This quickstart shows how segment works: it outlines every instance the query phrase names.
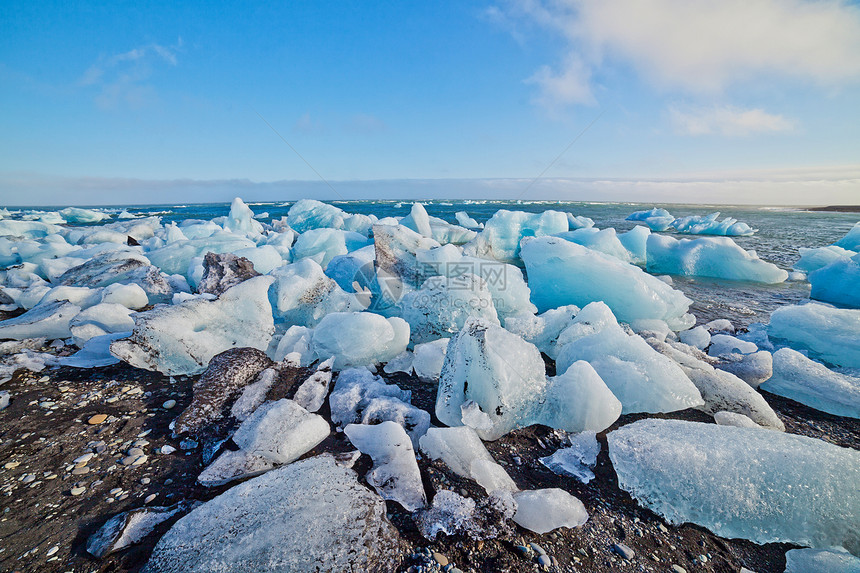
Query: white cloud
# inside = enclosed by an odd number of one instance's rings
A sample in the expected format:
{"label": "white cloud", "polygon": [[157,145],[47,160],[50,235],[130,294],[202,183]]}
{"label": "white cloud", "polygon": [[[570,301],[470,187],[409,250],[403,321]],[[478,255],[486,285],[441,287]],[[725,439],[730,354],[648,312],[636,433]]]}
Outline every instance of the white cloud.
{"label": "white cloud", "polygon": [[156,99],[156,91],[148,81],[152,74],[154,64],[161,60],[174,67],[178,64],[177,54],[183,44],[180,37],[174,46],[164,46],[157,44],[151,44],[107,57],[102,57],[82,74],[77,83],[78,87],[97,87],[100,91],[93,97],[96,104],[103,109],[114,109],[123,105],[133,108],[144,107]]}
{"label": "white cloud", "polygon": [[694,136],[705,135],[746,136],[763,133],[791,132],[794,128],[793,122],[780,115],[773,115],[761,109],[743,109],[732,106],[712,106],[695,108],[681,109],[677,107],[669,107],[669,114],[670,120],[674,129],[677,134]]}
{"label": "white cloud", "polygon": [[[733,85],[752,79],[779,77],[795,78],[829,86],[860,79],[860,7],[841,0],[614,0],[512,0],[507,6],[508,14],[560,32],[568,41],[567,53],[581,59],[592,71],[607,63],[630,66],[647,81],[662,89],[676,89],[695,94],[716,94]],[[566,96],[567,103],[580,103],[583,79],[589,78],[587,73],[571,73],[566,62],[558,73],[544,70],[537,73],[556,80],[537,84],[550,88],[542,97]]]}
{"label": "white cloud", "polygon": [[595,102],[590,83],[591,77],[591,70],[581,59],[575,56],[570,56],[565,63],[561,71],[557,73],[548,66],[543,66],[532,76],[525,81],[539,86],[540,92],[534,101],[548,110],[555,113],[568,104],[594,104]]}

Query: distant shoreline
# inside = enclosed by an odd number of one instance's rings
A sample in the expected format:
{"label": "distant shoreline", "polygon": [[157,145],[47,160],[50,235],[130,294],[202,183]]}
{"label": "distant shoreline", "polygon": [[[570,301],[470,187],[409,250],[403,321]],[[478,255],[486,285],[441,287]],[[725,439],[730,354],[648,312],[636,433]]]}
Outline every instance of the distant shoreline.
{"label": "distant shoreline", "polygon": [[805,210],[812,211],[840,212],[845,212],[849,213],[860,212],[860,205],[833,205],[835,206],[813,207],[808,208]]}

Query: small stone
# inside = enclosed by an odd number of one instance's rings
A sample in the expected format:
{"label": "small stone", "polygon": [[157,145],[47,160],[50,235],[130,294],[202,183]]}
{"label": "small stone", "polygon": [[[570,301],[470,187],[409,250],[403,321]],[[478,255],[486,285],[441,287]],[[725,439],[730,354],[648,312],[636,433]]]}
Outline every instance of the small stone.
{"label": "small stone", "polygon": [[146,430],[137,435],[138,438],[143,438],[150,434],[152,430],[150,429],[148,430]]}
{"label": "small stone", "polygon": [[707,562],[708,560],[707,556],[703,555],[699,555],[698,558],[699,561],[703,564]]}
{"label": "small stone", "polygon": [[620,556],[626,560],[631,560],[635,557],[635,552],[628,546],[624,544],[613,544],[610,550]]}
{"label": "small stone", "polygon": [[524,545],[515,545],[515,549],[522,555],[526,557],[528,557],[531,553],[531,549],[528,547]]}
{"label": "small stone", "polygon": [[55,545],[49,549],[48,550],[46,554],[47,558],[53,555],[59,551],[59,547]]}
{"label": "small stone", "polygon": [[530,547],[538,554],[540,555],[544,555],[548,554],[546,552],[539,544],[535,543],[530,543]]}
{"label": "small stone", "polygon": [[155,493],[148,495],[144,500],[144,504],[147,504],[153,501],[157,497]]}
{"label": "small stone", "polygon": [[173,447],[169,445],[163,445],[159,450],[160,453],[165,455],[170,454],[176,451],[176,448]]}
{"label": "small stone", "polygon": [[144,455],[140,455],[142,456],[139,456],[133,461],[131,465],[133,466],[137,466],[141,465],[147,461],[148,460],[148,456]]}
{"label": "small stone", "polygon": [[92,453],[87,453],[75,459],[74,462],[76,464],[84,464],[84,465],[90,461],[94,456],[94,454]]}
{"label": "small stone", "polygon": [[87,423],[90,425],[97,425],[101,424],[107,420],[107,414],[96,414],[88,419]]}
{"label": "small stone", "polygon": [[128,456],[123,458],[120,462],[122,465],[129,466],[133,465],[136,460],[144,456]]}
{"label": "small stone", "polygon": [[49,475],[45,476],[44,480],[51,480],[59,478],[57,477],[59,476],[55,473],[50,473]]}
{"label": "small stone", "polygon": [[542,554],[538,556],[537,562],[542,569],[547,570],[551,567],[551,560],[549,556],[545,554]]}
{"label": "small stone", "polygon": [[123,492],[122,488],[114,488],[109,491],[109,495],[114,496],[118,495]]}
{"label": "small stone", "polygon": [[665,533],[668,533],[668,529],[661,523],[658,524],[658,528],[661,532]]}
{"label": "small stone", "polygon": [[20,462],[15,461],[13,462],[7,462],[4,466],[5,469],[13,469],[19,466]]}
{"label": "small stone", "polygon": [[127,455],[130,456],[140,456],[144,455],[144,451],[140,448],[136,447],[133,447],[128,450]]}
{"label": "small stone", "polygon": [[77,496],[81,495],[86,491],[86,487],[73,487],[70,491],[71,495],[73,496]]}
{"label": "small stone", "polygon": [[30,473],[32,474],[27,474],[23,476],[20,480],[21,482],[25,484],[33,482],[36,478],[35,474]]}
{"label": "small stone", "polygon": [[433,559],[441,566],[443,566],[443,567],[449,563],[447,557],[442,554],[437,552],[433,552],[432,555]]}
{"label": "small stone", "polygon": [[144,439],[141,439],[134,441],[132,445],[135,447],[141,448],[146,446],[149,445],[149,441],[148,441]]}
{"label": "small stone", "polygon": [[168,410],[171,409],[176,406],[176,400],[171,399],[166,401],[163,404],[163,408]]}
{"label": "small stone", "polygon": [[147,485],[151,482],[150,478],[146,477],[145,477],[141,479],[140,482],[143,485]]}
{"label": "small stone", "polygon": [[86,466],[81,466],[83,467],[77,467],[71,471],[72,475],[82,475],[87,474],[90,470],[90,468]]}
{"label": "small stone", "polygon": [[164,481],[164,485],[167,486],[171,485],[175,482],[171,479],[169,478]]}
{"label": "small stone", "polygon": [[672,572],[675,573],[687,573],[686,569],[676,564],[673,564],[671,568]]}

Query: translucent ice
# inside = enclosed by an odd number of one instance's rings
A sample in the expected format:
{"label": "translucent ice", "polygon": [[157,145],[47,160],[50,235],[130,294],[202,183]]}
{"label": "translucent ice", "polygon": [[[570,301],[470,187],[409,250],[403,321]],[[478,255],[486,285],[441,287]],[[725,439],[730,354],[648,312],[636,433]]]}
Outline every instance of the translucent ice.
{"label": "translucent ice", "polygon": [[413,203],[409,215],[400,220],[400,224],[415,231],[420,234],[426,237],[432,237],[432,230],[430,224],[430,219],[428,213],[421,203]]}
{"label": "translucent ice", "polygon": [[618,324],[610,309],[602,301],[586,305],[559,338],[560,349],[556,362],[557,369],[563,372],[578,360],[587,360],[623,406],[623,413],[644,412],[668,412],[702,405],[700,393],[683,372],[678,364],[655,351],[638,335],[628,335]]}
{"label": "translucent ice", "polygon": [[325,419],[304,409],[292,400],[283,399],[265,403],[254,411],[235,432],[232,439],[241,449],[252,455],[260,456],[282,464],[290,463],[315,447],[329,435],[330,429]]}
{"label": "translucent ice", "polygon": [[782,348],[773,354],[773,376],[761,385],[761,389],[786,397],[819,410],[840,416],[860,418],[860,377],[852,376],[832,371],[825,366],[806,357],[802,354],[789,348]]}
{"label": "translucent ice", "polygon": [[0,322],[0,339],[9,339],[18,340],[41,337],[54,338],[66,338],[71,336],[70,325],[71,320],[80,312],[81,308],[67,301],[55,301],[36,306],[21,315]]}
{"label": "translucent ice", "polygon": [[475,479],[489,493],[496,490],[501,490],[513,492],[519,489],[501,465],[497,464],[473,429],[467,426],[446,428],[430,428],[420,440],[420,450],[432,459],[443,461],[454,473],[462,477]]}
{"label": "translucent ice", "polygon": [[747,236],[752,235],[757,231],[750,228],[746,223],[740,222],[733,218],[727,217],[721,221],[716,220],[720,215],[719,211],[705,216],[689,216],[676,219],[671,225],[680,233],[734,236]]}
{"label": "translucent ice", "polygon": [[426,496],[412,443],[401,425],[389,420],[376,425],[350,424],[344,428],[344,432],[355,447],[373,459],[374,465],[366,477],[368,481],[384,499],[396,501],[409,511],[414,511],[426,506]]}
{"label": "translucent ice", "polygon": [[557,234],[556,236],[572,242],[606,254],[628,263],[639,262],[644,262],[644,256],[641,261],[635,259],[622,243],[617,236],[614,228],[609,228],[601,230],[591,227]]}
{"label": "translucent ice", "polygon": [[406,350],[388,362],[383,369],[386,374],[391,374],[399,372],[402,372],[410,376],[414,370],[412,368],[413,356],[412,352]]}
{"label": "translucent ice", "polygon": [[[410,229],[401,225],[374,225],[373,230],[377,272],[383,296],[393,299],[396,304],[403,292],[420,287],[426,279],[439,273],[435,268],[429,267],[417,259],[417,252],[441,246],[438,242],[430,238],[425,237]],[[386,286],[390,292],[386,293]]]}
{"label": "translucent ice", "polygon": [[455,213],[455,217],[459,225],[469,229],[482,229],[484,224],[478,223],[475,219],[471,217],[464,210],[459,212]]}
{"label": "translucent ice", "polygon": [[824,267],[809,273],[808,278],[811,285],[810,297],[814,299],[854,308],[860,308],[860,261],[860,252],[849,258],[840,258]]}
{"label": "translucent ice", "polygon": [[358,482],[354,471],[337,465],[333,456],[323,455],[290,464],[238,485],[199,507],[178,521],[158,542],[144,570],[148,573],[210,573],[214,571],[267,571],[273,573],[324,571],[392,571],[396,568],[389,556],[399,553],[400,543],[397,531],[387,520],[384,501]]}
{"label": "translucent ice", "polygon": [[705,527],[722,537],[748,539],[757,543],[780,542],[816,547],[843,546],[857,554],[860,549],[860,452],[803,436],[754,429],[672,420],[649,419],[636,422],[608,434],[609,453],[621,487],[641,503],[674,524],[692,522]]}
{"label": "translucent ice", "polygon": [[315,200],[303,199],[293,204],[288,213],[288,221],[291,228],[300,233],[313,229],[324,227],[358,232],[367,235],[374,219],[366,215],[349,214],[336,207]]}
{"label": "translucent ice", "polygon": [[[245,421],[255,410],[263,404],[269,391],[278,379],[278,371],[273,368],[267,368],[259,374],[254,382],[244,387],[241,394],[236,400],[231,408],[231,415],[241,422]],[[299,405],[304,406],[301,402]]]}
{"label": "translucent ice", "polygon": [[328,394],[330,384],[332,377],[332,367],[334,360],[333,356],[320,364],[315,373],[303,382],[296,391],[293,400],[310,412],[317,412],[324,402]]}
{"label": "translucent ice", "polygon": [[813,357],[838,366],[860,368],[860,310],[848,309],[838,309],[817,303],[782,307],[772,312],[768,333],[769,337],[787,342],[792,348],[808,350]]}
{"label": "translucent ice", "polygon": [[330,277],[345,291],[349,293],[356,292],[357,288],[361,290],[370,289],[375,275],[374,267],[375,248],[372,244],[343,255],[332,258],[325,270],[325,274]]}
{"label": "translucent ice", "polygon": [[694,318],[686,313],[691,301],[679,291],[675,290],[660,280],[646,273],[636,266],[619,261],[612,257],[555,237],[544,237],[523,242],[522,252],[532,293],[532,300],[540,311],[571,304],[582,306],[594,301],[602,300],[611,308],[620,321],[631,322],[638,319],[658,318],[668,323],[672,329],[682,329],[693,325]]}
{"label": "translucent ice", "polygon": [[341,289],[335,281],[325,275],[321,265],[310,259],[303,259],[296,262],[279,268],[270,274],[275,280],[269,295],[276,320],[287,324],[313,327],[328,314],[335,312],[346,312],[364,309],[356,296]]}
{"label": "translucent ice", "polygon": [[601,431],[607,428],[618,419],[622,411],[622,404],[610,390],[592,366],[586,361],[577,361],[572,364],[560,375],[550,378],[543,407],[540,416],[540,423],[554,428],[572,432]]}
{"label": "translucent ice", "polygon": [[132,331],[134,326],[133,311],[119,304],[111,303],[101,303],[81,311],[70,323],[70,329],[76,345],[83,347],[84,343],[93,337],[116,333]]}
{"label": "translucent ice", "polygon": [[817,270],[824,267],[837,260],[844,258],[850,258],[856,252],[833,245],[815,248],[808,248],[800,247],[798,250],[801,256],[799,260],[793,265],[793,269],[807,273]]}
{"label": "translucent ice", "polygon": [[512,519],[520,526],[539,534],[547,533],[560,527],[578,527],[584,524],[588,518],[588,514],[580,500],[563,490],[555,488],[516,492],[513,497],[517,504],[517,511]]}
{"label": "translucent ice", "polygon": [[439,379],[447,350],[449,339],[440,339],[434,341],[415,345],[413,353],[413,361],[412,365],[416,375],[423,381],[435,381]]}
{"label": "translucent ice", "polygon": [[110,353],[110,344],[114,341],[131,335],[131,332],[121,332],[119,333],[102,335],[91,338],[86,341],[78,352],[70,356],[61,357],[57,360],[60,365],[78,368],[93,368],[111,365],[120,362],[117,358]]}
{"label": "translucent ice", "polygon": [[246,237],[232,233],[222,231],[212,235],[198,238],[192,238],[186,241],[178,241],[148,252],[147,256],[152,263],[168,274],[182,274],[186,276],[193,258],[204,256],[207,252],[220,253],[231,252],[247,248],[253,248],[257,245]]}
{"label": "translucent ice", "polygon": [[337,229],[320,228],[307,231],[298,236],[292,248],[292,255],[294,260],[305,258],[311,258],[325,268],[334,257],[368,246],[369,240],[363,235],[359,233]]}
{"label": "translucent ice", "polygon": [[312,348],[312,341],[313,331],[307,327],[294,325],[287,329],[278,342],[276,349],[273,354],[270,354],[273,360],[277,362],[283,361],[287,355],[295,353],[299,356],[299,361],[298,365],[306,367],[313,363],[316,358],[315,354]]}
{"label": "translucent ice", "polygon": [[478,432],[483,439],[495,440],[517,427],[524,427],[534,423],[541,397],[545,394],[547,385],[544,363],[537,348],[500,327],[478,319],[469,319],[461,331],[450,342],[441,374],[436,403],[436,414],[440,421],[450,426],[461,425],[461,405],[468,400],[474,400],[493,421],[494,429]]}
{"label": "translucent ice", "polygon": [[270,459],[241,450],[234,451],[225,450],[198,475],[197,482],[206,487],[217,487],[238,480],[252,477],[262,474],[275,468],[277,464]]}
{"label": "translucent ice", "polygon": [[212,357],[224,350],[235,347],[267,348],[274,330],[272,311],[267,294],[273,277],[259,276],[245,281],[229,289],[216,300],[210,301],[199,299],[172,306],[159,306],[147,312],[136,314],[133,334],[129,340],[118,340],[110,346],[114,355],[136,367],[159,371],[169,375],[191,374],[202,372]]}
{"label": "translucent ice", "polygon": [[329,397],[329,401],[332,421],[342,427],[348,424],[361,422],[363,413],[374,400],[380,398],[394,398],[408,405],[411,398],[411,391],[403,390],[394,384],[386,384],[382,378],[371,373],[366,368],[350,368],[340,372],[335,382],[335,386]]}
{"label": "translucent ice", "polygon": [[254,237],[261,235],[263,231],[262,224],[255,220],[253,211],[243,202],[241,198],[235,197],[231,205],[230,211],[224,224],[224,229],[234,233]]}
{"label": "translucent ice", "polygon": [[833,549],[792,549],[786,552],[786,568],[784,573],[860,573],[860,558],[853,556],[841,547]]}
{"label": "translucent ice", "polygon": [[679,333],[680,342],[690,345],[700,350],[705,350],[709,345],[711,341],[711,335],[705,327],[701,326],[696,327]]}
{"label": "translucent ice", "polygon": [[520,336],[525,340],[537,346],[539,350],[554,359],[557,355],[557,348],[556,343],[559,335],[572,321],[581,309],[575,305],[567,305],[557,308],[548,310],[540,315],[522,314],[506,318],[504,324],[506,329]]}
{"label": "translucent ice", "polygon": [[718,411],[713,414],[714,420],[718,425],[742,427],[747,428],[756,428],[759,426],[754,421],[747,416],[739,413],[726,411]]}
{"label": "translucent ice", "polygon": [[471,273],[449,278],[440,276],[428,278],[420,289],[406,294],[399,304],[403,309],[403,318],[410,324],[411,340],[415,343],[424,343],[443,337],[449,337],[460,331],[468,318],[473,317],[482,318],[493,324],[500,324],[493,304],[492,295],[483,279]]}
{"label": "translucent ice", "polygon": [[582,216],[576,216],[571,213],[567,213],[568,221],[570,230],[593,227],[594,225],[594,221],[588,217]]}
{"label": "translucent ice", "polygon": [[676,219],[667,210],[660,208],[652,208],[651,210],[635,212],[628,216],[626,220],[639,221],[645,222],[651,230],[659,232],[668,230]]}
{"label": "translucent ice", "polygon": [[523,237],[538,237],[558,234],[569,230],[567,215],[562,212],[548,210],[541,213],[529,213],[518,211],[509,211],[501,209],[497,211],[486,223],[484,228],[473,241],[465,246],[465,251],[468,255],[486,259],[491,259],[514,264],[518,263],[520,248],[520,242]]}
{"label": "translucent ice", "polygon": [[834,243],[833,245],[856,252],[860,251],[860,222],[856,222],[846,235]]}
{"label": "translucent ice", "polygon": [[81,224],[96,223],[111,217],[109,214],[99,211],[74,207],[68,207],[58,212],[69,224]]}
{"label": "translucent ice", "polygon": [[647,271],[656,274],[686,275],[765,283],[769,284],[783,282],[788,278],[788,272],[760,259],[753,252],[744,250],[728,237],[713,237],[678,240],[668,236],[652,234],[647,239]]}
{"label": "translucent ice", "polygon": [[408,323],[397,317],[387,319],[379,315],[366,312],[335,312],[325,315],[314,330],[312,340],[312,347],[317,356],[335,356],[334,370],[339,370],[352,366],[364,366],[389,361],[405,350],[409,342],[410,331]]}
{"label": "translucent ice", "polygon": [[595,431],[587,431],[569,436],[570,446],[561,448],[550,456],[540,458],[541,463],[555,473],[561,475],[569,475],[575,477],[582,483],[587,483],[595,477],[590,468],[595,466],[600,450]]}

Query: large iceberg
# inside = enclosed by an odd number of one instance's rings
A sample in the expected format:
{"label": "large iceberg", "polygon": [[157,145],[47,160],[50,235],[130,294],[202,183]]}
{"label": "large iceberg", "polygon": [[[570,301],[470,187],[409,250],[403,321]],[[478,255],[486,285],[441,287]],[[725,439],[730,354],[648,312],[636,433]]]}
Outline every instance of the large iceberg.
{"label": "large iceberg", "polygon": [[839,309],[817,303],[781,307],[772,313],[768,330],[768,336],[774,339],[783,341],[793,348],[800,350],[808,350],[812,356],[834,365],[853,368],[860,368],[860,310],[850,309]]}
{"label": "large iceberg", "polygon": [[787,272],[773,264],[759,259],[754,252],[744,250],[729,237],[714,237],[678,240],[668,236],[652,234],[647,238],[647,269],[649,273],[660,274],[686,275],[766,283],[770,284],[783,282],[789,277]]}
{"label": "large iceberg", "polygon": [[808,358],[802,354],[789,348],[782,348],[773,354],[774,368],[772,377],[760,386],[761,389],[795,400],[816,409],[836,415],[860,418],[860,377],[847,375],[832,371],[825,366]]}
{"label": "large iceberg", "polygon": [[814,248],[808,248],[800,247],[798,250],[800,254],[800,259],[793,266],[793,270],[809,273],[824,267],[837,260],[844,258],[849,258],[856,254],[855,252],[833,245]]}
{"label": "large iceberg", "polygon": [[267,291],[275,278],[260,276],[245,281],[229,289],[216,300],[195,299],[175,306],[159,306],[147,312],[135,315],[135,324],[132,336],[127,340],[118,340],[112,343],[111,350],[115,356],[136,367],[158,371],[168,375],[195,374],[203,371],[211,358],[222,351],[235,347],[250,347],[266,350],[274,331],[274,324]]}
{"label": "large iceberg", "polygon": [[705,527],[722,537],[748,539],[757,543],[782,542],[814,547],[842,546],[857,555],[860,551],[860,452],[808,437],[764,430],[673,420],[648,419],[636,422],[608,434],[609,454],[622,488],[641,503],[673,524],[692,522]]}
{"label": "large iceberg", "polygon": [[740,222],[733,218],[727,217],[721,221],[717,220],[720,214],[718,211],[705,216],[689,216],[675,219],[671,225],[678,233],[736,236],[746,236],[753,235],[756,231],[748,226],[746,223]]}
{"label": "large iceberg", "polygon": [[486,223],[484,228],[473,241],[464,246],[464,250],[467,255],[515,264],[519,263],[520,242],[525,237],[538,237],[558,234],[569,230],[569,225],[566,213],[549,210],[539,213],[529,213],[518,211],[508,211],[503,209],[496,212]]}
{"label": "large iceberg", "polygon": [[636,266],[622,262],[612,257],[556,237],[542,237],[523,242],[521,254],[527,270],[533,301],[541,312],[549,309],[571,304],[582,306],[595,301],[604,301],[621,321],[630,322],[640,319],[662,319],[673,329],[679,330],[693,326],[695,319],[687,311],[692,301],[659,279],[646,273]]}
{"label": "large iceberg", "polygon": [[660,208],[653,208],[650,210],[638,211],[631,214],[625,219],[632,221],[641,221],[647,224],[651,231],[659,232],[668,230],[676,219],[667,210]]}
{"label": "large iceberg", "polygon": [[563,373],[577,361],[583,360],[589,363],[623,406],[623,413],[646,412],[669,412],[702,405],[703,401],[700,393],[677,363],[655,351],[638,335],[626,333],[617,322],[611,310],[602,302],[595,302],[585,307],[559,336],[556,368]]}

